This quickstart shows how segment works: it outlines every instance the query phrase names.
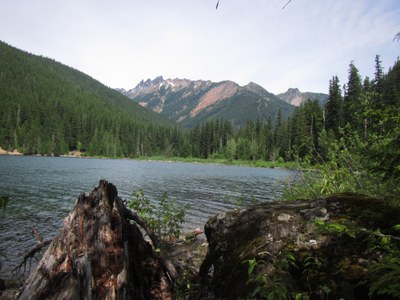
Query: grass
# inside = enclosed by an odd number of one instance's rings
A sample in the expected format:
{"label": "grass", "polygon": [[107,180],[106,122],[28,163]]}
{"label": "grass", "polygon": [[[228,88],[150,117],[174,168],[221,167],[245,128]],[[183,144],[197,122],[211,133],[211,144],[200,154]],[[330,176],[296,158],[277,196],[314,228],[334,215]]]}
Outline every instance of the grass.
{"label": "grass", "polygon": [[187,158],[176,157],[152,156],[150,157],[141,157],[137,158],[138,160],[155,161],[166,161],[177,162],[192,163],[215,164],[227,165],[240,166],[257,167],[264,168],[277,168],[298,169],[298,163],[294,162],[277,162],[257,160],[256,161],[240,160],[232,160],[220,158],[209,158],[205,159],[201,158],[185,157]]}

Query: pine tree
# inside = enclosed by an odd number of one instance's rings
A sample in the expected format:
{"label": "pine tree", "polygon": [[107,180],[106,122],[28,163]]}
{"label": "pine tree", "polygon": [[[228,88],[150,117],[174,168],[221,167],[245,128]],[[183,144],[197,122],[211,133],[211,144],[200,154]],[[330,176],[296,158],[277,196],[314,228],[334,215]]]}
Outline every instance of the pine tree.
{"label": "pine tree", "polygon": [[264,135],[265,142],[265,160],[268,161],[272,159],[272,157],[274,146],[274,137],[273,130],[272,119],[273,118],[269,117],[267,122],[265,130],[265,137]]}
{"label": "pine tree", "polygon": [[190,132],[190,136],[191,152],[191,156],[196,157],[200,157],[201,151],[201,137],[200,126],[198,123]]}
{"label": "pine tree", "polygon": [[326,131],[332,130],[337,137],[339,133],[339,127],[343,126],[343,100],[338,77],[334,76],[329,83],[329,94],[328,101],[325,107],[325,127]]}
{"label": "pine tree", "polygon": [[384,79],[384,85],[382,88],[382,93],[383,103],[386,105],[390,105],[397,106],[397,108],[400,104],[400,60],[397,60],[397,61],[394,65],[389,71],[387,75]]}
{"label": "pine tree", "polygon": [[384,73],[382,65],[381,67],[382,62],[380,59],[380,55],[376,55],[375,58],[375,71],[374,75],[375,75],[373,82],[373,88],[374,94],[373,103],[378,106],[381,101],[382,97],[384,80]]}
{"label": "pine tree", "polygon": [[279,108],[278,115],[276,121],[276,123],[274,129],[273,140],[273,144],[274,146],[271,155],[272,162],[279,158],[280,153],[282,152],[282,148],[284,147],[285,124],[284,124],[281,110]]}
{"label": "pine tree", "polygon": [[355,130],[361,131],[362,127],[362,116],[361,118],[362,110],[361,100],[362,94],[362,88],[361,79],[358,70],[351,61],[349,68],[349,77],[347,87],[345,91],[344,102],[344,120],[345,124],[350,124]]}

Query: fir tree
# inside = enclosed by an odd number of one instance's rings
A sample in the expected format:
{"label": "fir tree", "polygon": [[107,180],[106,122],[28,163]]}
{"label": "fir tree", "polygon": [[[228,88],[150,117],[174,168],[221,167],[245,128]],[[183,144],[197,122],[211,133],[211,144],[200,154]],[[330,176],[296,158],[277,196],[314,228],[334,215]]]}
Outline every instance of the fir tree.
{"label": "fir tree", "polygon": [[344,102],[344,120],[345,124],[350,124],[353,128],[357,130],[362,130],[361,112],[362,114],[361,108],[362,109],[361,105],[362,89],[361,79],[358,70],[351,61],[349,68],[349,74],[348,83],[345,91]]}
{"label": "fir tree", "polygon": [[343,100],[339,83],[339,80],[337,76],[334,76],[329,83],[329,94],[328,101],[325,108],[325,128],[327,132],[331,130],[334,132],[335,136],[338,136],[339,131],[339,127],[343,126]]}

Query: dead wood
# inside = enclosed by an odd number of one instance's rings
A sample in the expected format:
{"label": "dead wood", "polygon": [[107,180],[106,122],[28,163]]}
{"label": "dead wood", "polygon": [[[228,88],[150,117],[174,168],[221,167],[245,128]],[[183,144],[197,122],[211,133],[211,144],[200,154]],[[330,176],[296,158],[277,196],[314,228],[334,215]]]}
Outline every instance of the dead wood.
{"label": "dead wood", "polygon": [[27,253],[24,256],[22,261],[18,266],[13,269],[13,273],[16,274],[21,272],[19,271],[23,268],[24,268],[24,272],[23,272],[24,274],[26,270],[26,266],[29,260],[33,259],[37,253],[41,251],[42,249],[50,244],[52,240],[47,240],[40,243],[39,243],[32,249]]}
{"label": "dead wood", "polygon": [[[150,243],[145,240],[138,224],[150,235],[145,223],[128,210],[122,200],[118,196],[116,187],[104,180],[100,180],[99,186],[88,195],[83,194],[79,196],[72,211],[64,220],[64,224],[59,233],[51,242],[35,270],[29,277],[20,294],[19,299],[172,299],[172,283],[169,279],[174,269],[168,270],[168,260],[158,255],[154,250]],[[153,235],[152,243],[157,246],[157,240]],[[136,222],[132,224],[130,219]]]}

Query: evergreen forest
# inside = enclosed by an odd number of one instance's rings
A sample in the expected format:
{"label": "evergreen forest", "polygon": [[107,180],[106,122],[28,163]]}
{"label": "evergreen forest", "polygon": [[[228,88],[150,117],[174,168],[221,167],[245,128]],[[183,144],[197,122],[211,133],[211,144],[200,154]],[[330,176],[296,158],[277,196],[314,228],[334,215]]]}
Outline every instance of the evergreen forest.
{"label": "evergreen forest", "polygon": [[16,149],[23,154],[61,155],[73,150],[81,151],[91,155],[111,157],[133,157],[152,154],[159,149],[164,149],[165,145],[159,143],[165,141],[159,136],[171,138],[176,131],[175,126],[167,122],[157,114],[143,108],[114,90],[103,85],[85,74],[49,59],[29,54],[0,42],[0,146],[5,150]]}

